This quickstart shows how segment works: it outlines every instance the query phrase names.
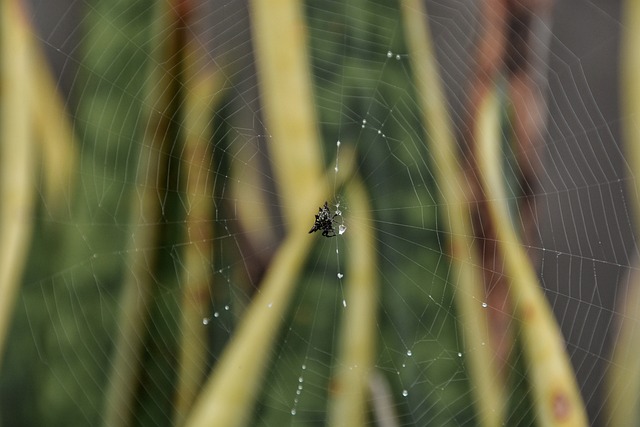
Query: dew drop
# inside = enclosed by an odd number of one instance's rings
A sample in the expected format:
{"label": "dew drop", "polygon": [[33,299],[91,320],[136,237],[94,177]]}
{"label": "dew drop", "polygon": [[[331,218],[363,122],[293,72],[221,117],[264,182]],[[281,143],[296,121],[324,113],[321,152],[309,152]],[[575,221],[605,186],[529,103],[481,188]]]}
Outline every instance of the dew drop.
{"label": "dew drop", "polygon": [[487,308],[488,304],[485,302],[483,302],[482,305],[483,308]]}
{"label": "dew drop", "polygon": [[347,308],[345,307],[347,307],[347,303],[346,300],[343,299],[343,307]]}
{"label": "dew drop", "polygon": [[390,58],[394,57],[393,56],[392,50],[391,52],[390,49],[387,53],[387,57]]}
{"label": "dew drop", "polygon": [[272,303],[270,303],[267,305],[269,309],[270,308],[272,307]]}
{"label": "dew drop", "polygon": [[381,132],[383,131],[379,130],[377,132],[379,135],[383,133]]}
{"label": "dew drop", "polygon": [[341,143],[340,139],[339,141],[338,139],[336,144],[338,148],[339,146],[340,148]]}
{"label": "dew drop", "polygon": [[462,357],[462,353],[460,352],[457,353],[458,357]]}
{"label": "dew drop", "polygon": [[408,395],[408,391],[406,389],[402,391],[402,395],[405,397],[409,396]]}
{"label": "dew drop", "polygon": [[210,320],[210,318],[203,318],[202,320],[202,324],[204,325],[208,325],[208,324]]}
{"label": "dew drop", "polygon": [[291,410],[291,415],[295,415],[294,416],[296,415],[296,410],[297,409],[293,408]]}
{"label": "dew drop", "polygon": [[214,317],[217,318],[219,317],[219,312],[214,312]]}
{"label": "dew drop", "polygon": [[337,276],[340,280],[341,279],[345,276],[341,273],[338,273]]}
{"label": "dew drop", "polygon": [[347,227],[345,225],[341,224],[339,226],[338,233],[341,235],[345,233],[347,229]]}
{"label": "dew drop", "polygon": [[401,58],[401,57],[398,53],[396,56],[396,60],[400,60]]}
{"label": "dew drop", "polygon": [[366,125],[367,121],[366,119],[363,119],[362,122],[363,125]]}
{"label": "dew drop", "polygon": [[225,305],[224,308],[227,312],[230,308],[230,306],[229,305]]}
{"label": "dew drop", "polygon": [[299,383],[300,383],[304,382],[304,379],[301,375],[298,379]]}
{"label": "dew drop", "polygon": [[335,172],[338,172],[339,170],[338,166],[337,165],[334,169]]}
{"label": "dew drop", "polygon": [[412,352],[411,350],[407,350],[406,354],[407,354],[408,357],[411,357],[412,356]]}
{"label": "dew drop", "polygon": [[306,364],[303,364],[301,368],[303,369],[301,370],[306,370]]}

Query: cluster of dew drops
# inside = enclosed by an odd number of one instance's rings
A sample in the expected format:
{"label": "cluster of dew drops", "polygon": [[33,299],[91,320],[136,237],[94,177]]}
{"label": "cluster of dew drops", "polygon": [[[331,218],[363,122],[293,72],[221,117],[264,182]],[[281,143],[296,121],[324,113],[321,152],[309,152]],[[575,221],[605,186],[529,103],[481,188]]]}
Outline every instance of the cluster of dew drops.
{"label": "cluster of dew drops", "polygon": [[[386,53],[387,58],[392,58],[394,57],[394,53],[390,50]],[[395,54],[395,59],[399,61],[401,59],[401,55],[399,54]]]}
{"label": "cluster of dew drops", "polygon": [[[292,414],[291,415],[295,416],[297,412],[297,408],[299,401],[301,395],[303,390],[303,386],[304,380],[303,376],[299,376],[298,379],[298,384],[295,392],[296,396],[294,399],[294,404],[290,412]],[[306,366],[304,363],[302,366],[302,371],[306,370]]]}
{"label": "cluster of dew drops", "polygon": [[[206,326],[207,325],[210,323],[213,318],[217,318],[220,316],[220,312],[216,311],[215,310],[212,317],[206,317],[202,319],[202,324]],[[229,305],[225,305],[224,308],[225,311],[229,311],[230,310],[230,306]]]}

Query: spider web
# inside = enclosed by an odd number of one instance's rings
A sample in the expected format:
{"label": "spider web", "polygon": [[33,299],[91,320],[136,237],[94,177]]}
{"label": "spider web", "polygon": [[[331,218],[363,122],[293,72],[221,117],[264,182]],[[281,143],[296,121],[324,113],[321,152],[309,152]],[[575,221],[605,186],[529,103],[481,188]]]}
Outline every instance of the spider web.
{"label": "spider web", "polygon": [[[29,15],[35,24],[79,138],[79,167],[74,173],[77,200],[63,200],[64,212],[56,214],[42,193],[34,221],[37,226],[4,360],[0,385],[3,425],[101,425],[119,320],[123,279],[132,251],[155,252],[159,261],[149,269],[157,288],[148,314],[133,421],[135,425],[172,425],[173,418],[184,249],[192,243],[185,236],[186,195],[180,179],[185,158],[178,146],[170,152],[168,175],[153,188],[162,208],[162,218],[142,225],[162,227],[162,239],[150,247],[131,246],[131,211],[144,124],[153,6],[151,1],[32,0]],[[397,3],[350,1],[309,2],[305,5],[317,115],[323,143],[323,163],[330,171],[348,146],[358,153],[357,173],[362,177],[371,201],[379,279],[377,352],[371,388],[376,408],[388,408],[398,426],[475,425],[474,397],[465,360],[471,349],[464,346],[454,301],[455,287],[439,211],[441,204],[432,172],[433,161],[423,141],[423,130]],[[553,12],[548,58],[544,68],[548,81],[543,169],[537,173],[535,237],[527,249],[534,260],[545,293],[561,327],[592,424],[604,423],[605,373],[610,363],[617,299],[621,298],[635,252],[628,189],[633,186],[621,147],[617,57],[620,25],[618,2],[559,0]],[[208,365],[212,368],[241,320],[244,309],[259,288],[259,279],[287,228],[269,163],[269,130],[264,123],[251,44],[251,25],[245,3],[210,1],[198,10],[199,40],[222,70],[227,86],[222,102],[209,113],[216,143],[206,167],[214,184],[208,198],[214,209],[215,237],[208,241],[216,253],[209,262],[214,289],[202,323],[208,338]],[[251,425],[322,425],[326,420],[342,317],[351,305],[345,296],[347,246],[342,233],[328,239],[315,232],[313,248],[273,349],[256,405],[249,416]],[[464,104],[479,16],[476,2],[433,2],[427,4],[445,89],[457,124]],[[508,363],[511,393],[507,425],[534,425],[523,362],[517,352]],[[243,226],[235,186],[253,184],[250,175],[261,174],[266,207],[264,226]],[[350,204],[337,186],[327,200],[332,213],[341,210],[335,224],[350,233]],[[256,230],[270,237],[248,251],[247,237]],[[372,424],[381,417],[372,409],[368,421]]]}

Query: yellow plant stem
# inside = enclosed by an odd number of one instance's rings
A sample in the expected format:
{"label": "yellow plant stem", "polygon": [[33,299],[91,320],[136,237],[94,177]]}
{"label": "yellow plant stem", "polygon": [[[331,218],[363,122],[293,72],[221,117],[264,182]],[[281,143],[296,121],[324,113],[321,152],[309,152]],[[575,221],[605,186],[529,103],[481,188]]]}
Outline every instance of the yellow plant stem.
{"label": "yellow plant stem", "polygon": [[181,169],[186,185],[187,214],[186,221],[188,243],[185,248],[181,284],[182,294],[178,378],[175,407],[175,425],[181,426],[196,397],[207,372],[208,347],[207,342],[207,328],[202,322],[207,316],[211,307],[212,265],[214,254],[214,215],[211,197],[213,190],[213,179],[211,172],[213,161],[212,127],[213,109],[219,100],[222,92],[222,75],[210,65],[199,67],[197,61],[192,60],[199,57],[196,40],[192,40],[185,56],[185,89],[184,124],[185,144]]}
{"label": "yellow plant stem", "polygon": [[231,427],[245,425],[249,418],[253,404],[264,374],[264,370],[269,359],[279,326],[287,309],[296,281],[314,239],[307,235],[306,230],[298,229],[291,233],[278,250],[256,296],[246,311],[243,319],[215,368],[214,374],[206,384],[185,424],[190,427]]}
{"label": "yellow plant stem", "polygon": [[[640,281],[638,253],[630,269],[627,282],[621,284],[617,307],[618,321],[618,333],[607,374],[607,424],[612,426],[629,427],[640,425],[640,356]],[[630,167],[632,180],[628,189],[632,208],[636,237],[640,231],[640,2],[636,0],[627,0],[623,2],[622,15],[623,19],[621,47],[621,96],[623,116],[622,127],[627,161]]]}
{"label": "yellow plant stem", "polygon": [[368,386],[374,366],[377,328],[376,317],[378,298],[378,289],[376,269],[376,248],[374,240],[372,220],[370,216],[371,209],[364,186],[359,176],[355,176],[346,188],[346,195],[350,208],[350,217],[349,232],[345,234],[349,248],[345,301],[346,305],[342,322],[340,344],[341,349],[337,361],[336,373],[333,381],[335,392],[330,396],[328,425],[350,427],[365,426],[367,419]]}
{"label": "yellow plant stem", "polygon": [[479,269],[480,262],[474,248],[466,192],[467,187],[459,160],[458,149],[453,133],[451,120],[447,110],[447,102],[442,89],[434,51],[432,46],[428,24],[428,17],[422,0],[401,0],[405,36],[409,49],[412,68],[426,131],[425,138],[430,142],[429,149],[433,159],[432,163],[437,184],[442,193],[441,217],[449,231],[449,242],[456,289],[455,299],[464,333],[465,349],[465,359],[468,365],[480,425],[490,427],[503,425],[505,405],[503,386],[490,346],[486,313],[481,304],[485,297],[482,275]]}
{"label": "yellow plant stem", "polygon": [[287,223],[296,228],[308,220],[306,208],[299,201],[304,200],[310,189],[318,185],[323,176],[322,154],[316,124],[307,46],[307,36],[302,7],[300,0],[251,0],[250,5],[251,18],[260,91],[269,143],[269,150],[284,215]]}
{"label": "yellow plant stem", "polygon": [[23,9],[23,2],[16,0],[2,0],[0,4],[0,49],[2,68],[0,84],[1,101],[0,122],[0,366],[19,288],[31,238],[35,193],[34,153],[30,102],[34,102],[35,96],[33,92],[33,55],[29,41],[30,27]]}
{"label": "yellow plant stem", "polygon": [[[204,387],[185,423],[186,427],[228,427],[243,426],[249,421],[251,412],[265,372],[280,325],[286,313],[298,276],[313,243],[316,239],[308,234],[309,220],[313,218],[319,200],[325,200],[329,192],[326,186],[315,186],[301,202],[306,207],[307,223],[292,228],[273,258],[256,295],[248,307],[242,320]],[[354,168],[354,153],[345,148],[341,154],[341,165],[336,184],[339,189],[350,176]]]}
{"label": "yellow plant stem", "polygon": [[503,175],[500,127],[500,105],[496,94],[493,90],[481,105],[476,133],[479,150],[478,159],[482,185],[487,198],[490,218],[495,230],[498,247],[504,259],[505,274],[510,282],[510,296],[516,315],[520,322],[520,333],[533,395],[537,424],[552,427],[587,426],[587,419],[585,409],[565,347],[564,340],[548,303],[543,294],[534,269],[519,239],[510,216]]}
{"label": "yellow plant stem", "polygon": [[640,326],[640,263],[639,265],[637,254],[625,281],[621,283],[622,292],[616,307],[616,312],[618,319],[612,357],[607,371],[606,384],[606,402],[607,418],[606,425],[621,427],[637,427],[639,423],[640,411]]}

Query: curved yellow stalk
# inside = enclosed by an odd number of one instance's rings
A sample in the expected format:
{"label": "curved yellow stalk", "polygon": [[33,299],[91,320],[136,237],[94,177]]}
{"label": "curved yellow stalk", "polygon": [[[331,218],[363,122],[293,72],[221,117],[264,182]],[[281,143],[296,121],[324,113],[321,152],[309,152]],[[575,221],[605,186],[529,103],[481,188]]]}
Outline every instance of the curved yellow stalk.
{"label": "curved yellow stalk", "polygon": [[292,294],[296,280],[305,260],[313,240],[302,227],[292,231],[278,250],[266,275],[260,286],[260,291],[252,301],[234,335],[217,364],[213,374],[206,384],[185,423],[189,427],[229,427],[246,425],[264,374],[264,370],[272,352],[272,346]]}
{"label": "curved yellow stalk", "polygon": [[34,153],[30,102],[33,102],[33,55],[29,41],[30,29],[21,1],[15,0],[0,1],[0,49],[2,68],[0,84],[1,99],[0,124],[0,361],[2,360],[3,350],[12,316],[31,237],[35,192]]}
{"label": "curved yellow stalk", "polygon": [[[245,312],[242,320],[204,387],[185,423],[185,427],[230,427],[246,425],[248,421],[267,366],[280,325],[286,313],[295,285],[299,273],[315,239],[308,234],[309,220],[313,218],[319,200],[325,200],[329,192],[328,186],[315,186],[302,202],[306,209],[307,222],[292,228],[274,256],[256,295]],[[341,163],[336,185],[340,187],[351,174],[355,164],[353,152],[345,149],[341,154]]]}
{"label": "curved yellow stalk", "polygon": [[207,329],[203,324],[211,305],[211,262],[213,258],[214,214],[211,198],[214,179],[211,175],[210,170],[213,159],[212,126],[213,110],[220,99],[224,83],[221,74],[210,65],[201,66],[195,58],[201,58],[205,53],[198,50],[196,40],[191,40],[185,55],[185,75],[184,130],[185,143],[181,168],[185,183],[185,190],[188,209],[186,219],[187,236],[189,244],[185,246],[181,285],[182,293],[178,376],[176,390],[175,413],[175,425],[181,426],[198,393],[207,373],[208,348],[207,343]]}
{"label": "curved yellow stalk", "polygon": [[347,304],[342,321],[340,344],[341,352],[338,358],[336,372],[333,382],[335,391],[331,396],[329,404],[329,418],[328,425],[350,427],[365,426],[367,417],[368,385],[374,366],[377,328],[376,317],[378,298],[378,288],[376,270],[376,249],[374,240],[370,206],[364,185],[359,177],[354,177],[346,188],[346,197],[349,202],[351,222],[346,236],[349,249],[345,300]]}
{"label": "curved yellow stalk", "polygon": [[498,247],[504,258],[505,273],[510,281],[510,296],[516,317],[520,320],[520,333],[533,395],[537,422],[544,426],[588,426],[585,409],[565,347],[564,340],[548,303],[543,294],[533,267],[521,243],[511,220],[503,176],[500,127],[500,105],[494,90],[483,102],[480,110],[477,130],[479,151],[478,159],[482,185],[487,198],[490,218],[495,228]]}
{"label": "curved yellow stalk", "polygon": [[458,150],[452,129],[451,120],[447,111],[447,102],[442,90],[437,64],[431,42],[427,16],[422,0],[401,0],[404,25],[414,78],[422,110],[426,133],[425,138],[430,142],[429,149],[433,159],[432,163],[437,183],[442,195],[441,216],[449,230],[449,242],[456,287],[455,299],[464,333],[465,351],[480,425],[491,427],[503,425],[505,404],[503,387],[489,344],[486,310],[482,309],[481,303],[485,298],[482,275],[479,270],[480,263],[474,249],[466,190],[467,186],[458,157]]}
{"label": "curved yellow stalk", "polygon": [[306,199],[310,189],[316,187],[321,180],[326,179],[323,175],[323,165],[312,95],[312,84],[306,45],[307,37],[301,2],[297,0],[252,0],[250,4],[255,51],[261,97],[269,142],[269,151],[286,222],[294,229],[308,221],[307,206],[300,202]]}
{"label": "curved yellow stalk", "polygon": [[[627,282],[622,284],[617,307],[619,333],[615,342],[611,360],[607,373],[607,399],[608,425],[626,427],[636,426],[640,424],[640,414],[638,410],[640,403],[640,337],[640,280],[638,254],[636,254]],[[624,139],[624,145],[633,180],[630,186],[629,191],[634,219],[635,232],[640,233],[640,3],[636,0],[625,0],[623,4],[623,16],[621,51],[621,96],[623,115],[622,127]]]}

